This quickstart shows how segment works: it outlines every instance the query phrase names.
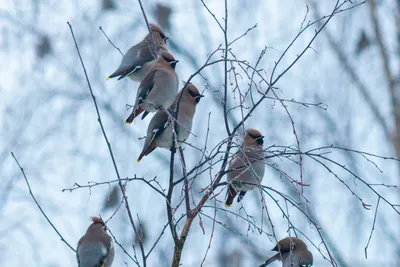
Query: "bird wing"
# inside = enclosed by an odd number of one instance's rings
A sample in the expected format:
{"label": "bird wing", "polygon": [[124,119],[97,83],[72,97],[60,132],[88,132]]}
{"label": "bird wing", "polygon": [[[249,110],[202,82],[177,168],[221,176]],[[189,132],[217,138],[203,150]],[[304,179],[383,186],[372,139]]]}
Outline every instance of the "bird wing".
{"label": "bird wing", "polygon": [[280,254],[278,253],[276,254],[270,258],[265,261],[260,267],[264,267],[268,265],[277,260],[278,260],[282,259],[280,258]]}
{"label": "bird wing", "polygon": [[263,158],[262,152],[257,152],[255,151],[243,152],[240,148],[234,155],[232,158],[231,163],[229,167],[229,170],[233,170],[241,171],[245,169],[250,167],[251,164],[259,160],[262,160]]}
{"label": "bird wing", "polygon": [[142,103],[147,97],[153,88],[154,86],[154,79],[158,70],[156,69],[151,69],[146,75],[143,79],[139,86],[139,90],[137,95],[136,104],[138,105]]}
{"label": "bird wing", "polygon": [[111,237],[107,234],[104,236],[106,241],[102,243],[106,246],[107,252],[107,254],[103,257],[102,264],[103,264],[102,267],[104,267],[104,260],[106,260],[109,264],[110,265],[105,264],[105,266],[111,266],[112,261],[113,262],[115,254],[113,241]]}
{"label": "bird wing", "polygon": [[[166,108],[172,104],[173,100],[169,103],[165,103],[170,98],[175,96],[177,92],[171,92],[171,90],[175,88],[177,89],[179,85],[177,77],[175,72],[168,69],[156,63],[155,63],[146,75],[140,86],[144,88],[139,93],[138,97],[142,99],[141,101],[147,100],[147,102],[152,103],[158,108],[158,105],[163,106]],[[176,82],[178,84],[173,84]]]}
{"label": "bird wing", "polygon": [[[147,134],[144,147],[142,151],[137,160],[137,162],[141,162],[139,161],[145,156],[151,153],[156,147],[157,146],[155,142],[159,136],[163,133],[166,128],[170,125],[171,121],[168,117],[168,115],[165,111],[161,111],[161,110],[156,113],[150,122],[148,127]],[[169,112],[172,114],[173,111],[169,109]]]}
{"label": "bird wing", "polygon": [[149,49],[147,44],[139,43],[129,49],[123,57],[120,65],[116,71],[108,77],[112,78],[120,76],[119,80],[120,79],[137,71],[147,62],[152,61],[154,58],[151,53]]}
{"label": "bird wing", "polygon": [[261,180],[264,174],[264,169],[265,167],[262,161],[263,157],[259,152],[253,151],[244,152],[240,148],[233,156],[227,171],[227,181],[230,182],[234,181],[235,182],[245,182],[256,183],[255,179],[247,180],[249,176],[245,174],[249,171],[253,173],[257,176],[258,180],[262,181]]}
{"label": "bird wing", "polygon": [[243,163],[242,156],[243,158],[243,153],[240,148],[238,151],[236,151],[231,160],[229,165],[227,177],[227,181],[230,182],[232,181],[239,175],[244,164]]}
{"label": "bird wing", "polygon": [[246,158],[247,156],[246,152],[245,154],[240,148],[233,156],[231,162],[229,166],[229,171],[234,172],[240,172],[247,168],[251,162]]}
{"label": "bird wing", "polygon": [[[140,49],[138,54],[138,58],[140,58],[142,65],[146,62],[150,61],[156,58],[154,56],[158,57],[156,56],[158,55],[153,55],[154,51],[153,53],[150,46],[151,45],[149,42],[145,41],[140,44]],[[157,49],[158,49],[156,45],[155,47]]]}
{"label": "bird wing", "polygon": [[[138,89],[137,93],[134,107],[131,114],[130,115],[125,121],[125,123],[130,124],[138,115],[144,111],[144,109],[141,105],[146,99],[155,86],[154,81],[158,72],[157,68],[151,68],[141,82]],[[147,115],[146,113],[142,119]]]}
{"label": "bird wing", "polygon": [[[170,120],[168,115],[166,112],[162,111],[158,111],[154,116],[149,126],[151,136],[150,138],[146,138],[147,140],[148,141],[144,150],[151,146],[151,145],[157,137],[159,137],[170,124],[172,120]],[[168,109],[172,116],[173,115],[172,110]]]}

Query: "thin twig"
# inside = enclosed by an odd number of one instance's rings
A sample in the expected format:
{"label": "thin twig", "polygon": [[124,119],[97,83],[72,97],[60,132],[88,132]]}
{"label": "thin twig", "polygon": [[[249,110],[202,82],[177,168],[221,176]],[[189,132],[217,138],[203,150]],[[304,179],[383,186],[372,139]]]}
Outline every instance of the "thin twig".
{"label": "thin twig", "polygon": [[14,154],[12,151],[11,154],[22,173],[26,182],[29,192],[37,207],[38,207],[42,214],[60,238],[72,251],[76,253],[76,251],[64,238],[51,221],[41,207],[33,193],[31,189],[30,184],[24,171]]}
{"label": "thin twig", "polygon": [[378,197],[377,203],[374,215],[374,218],[370,234],[367,244],[364,250],[365,254],[365,258],[367,259],[367,250],[373,234],[375,228],[376,218],[377,217],[378,209],[381,197]]}
{"label": "thin twig", "polygon": [[141,0],[138,0],[138,2],[144,18],[145,20],[146,25],[149,32],[152,43],[152,45],[150,45],[150,49],[153,56],[153,58],[157,58],[156,43],[154,39],[154,37],[151,31],[151,29],[145,12],[142,4]]}
{"label": "thin twig", "polygon": [[123,57],[123,54],[121,50],[113,43],[104,31],[103,30],[101,25],[99,28],[107,39],[112,46],[119,51],[119,52]]}
{"label": "thin twig", "polygon": [[240,36],[236,38],[232,41],[228,43],[228,46],[230,46],[238,40],[245,36],[249,32],[257,27],[257,24],[255,24],[255,25],[246,30],[246,32],[241,35]]}
{"label": "thin twig", "polygon": [[176,231],[173,219],[172,202],[172,195],[174,186],[173,182],[174,172],[174,158],[175,150],[171,148],[170,165],[170,171],[169,188],[167,193],[166,204],[167,211],[168,223],[170,228],[171,234],[175,243],[175,244],[179,243],[179,239],[177,234]]}
{"label": "thin twig", "polygon": [[227,66],[228,62],[227,60],[228,56],[228,50],[229,46],[228,39],[228,2],[229,1],[225,0],[225,15],[224,22],[225,20],[224,35],[225,48],[224,51],[224,96],[223,100],[224,104],[223,106],[224,118],[225,126],[228,137],[229,135],[230,137],[231,133],[227,116],[227,99],[228,79],[228,70]]}

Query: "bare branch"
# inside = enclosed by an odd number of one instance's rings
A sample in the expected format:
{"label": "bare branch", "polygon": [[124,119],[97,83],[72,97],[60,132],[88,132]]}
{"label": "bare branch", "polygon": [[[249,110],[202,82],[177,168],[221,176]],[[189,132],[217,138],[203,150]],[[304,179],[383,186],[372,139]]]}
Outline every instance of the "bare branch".
{"label": "bare branch", "polygon": [[24,177],[26,183],[29,190],[29,192],[37,207],[38,207],[42,214],[60,238],[62,242],[64,242],[72,251],[76,253],[76,251],[64,238],[51,221],[43,210],[38,202],[35,197],[31,189],[30,184],[24,171],[24,170],[19,163],[13,152],[11,152],[11,154],[19,168],[21,172]]}
{"label": "bare branch", "polygon": [[99,27],[100,30],[104,35],[112,46],[119,51],[119,52],[123,57],[123,54],[119,48],[112,42],[102,28],[102,26]]}
{"label": "bare branch", "polygon": [[381,199],[379,196],[378,198],[375,210],[373,223],[372,226],[369,238],[366,246],[364,250],[365,252],[365,257],[367,260],[367,250],[372,237],[373,232],[375,227],[376,219],[379,206],[380,200]]}

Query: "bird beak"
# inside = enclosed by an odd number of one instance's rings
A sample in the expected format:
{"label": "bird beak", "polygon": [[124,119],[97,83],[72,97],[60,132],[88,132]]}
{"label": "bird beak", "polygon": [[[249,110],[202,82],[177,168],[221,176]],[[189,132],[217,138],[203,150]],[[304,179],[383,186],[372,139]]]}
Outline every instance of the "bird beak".
{"label": "bird beak", "polygon": [[196,103],[199,103],[200,99],[205,96],[203,95],[199,94],[201,95],[197,95],[195,98]]}
{"label": "bird beak", "polygon": [[170,62],[169,62],[172,68],[175,69],[176,65],[179,61],[180,60],[175,60]]}
{"label": "bird beak", "polygon": [[262,136],[256,139],[257,144],[262,145],[263,145],[264,141],[263,140],[264,136]]}
{"label": "bird beak", "polygon": [[170,38],[168,37],[166,37],[165,36],[164,41],[166,41]]}

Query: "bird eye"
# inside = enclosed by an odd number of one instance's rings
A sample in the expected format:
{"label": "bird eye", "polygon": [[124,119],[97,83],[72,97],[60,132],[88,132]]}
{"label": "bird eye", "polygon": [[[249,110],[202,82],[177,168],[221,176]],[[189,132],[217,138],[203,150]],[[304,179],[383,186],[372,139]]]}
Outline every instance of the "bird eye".
{"label": "bird eye", "polygon": [[188,90],[188,92],[192,97],[196,97],[197,95],[190,90]]}
{"label": "bird eye", "polygon": [[248,133],[248,136],[252,138],[252,139],[256,139],[260,137],[259,136],[251,135],[253,134]]}
{"label": "bird eye", "polygon": [[165,40],[169,38],[165,35],[165,34],[160,32],[160,34],[161,38]]}
{"label": "bird eye", "polygon": [[177,62],[177,60],[175,60],[175,59],[163,56],[163,58],[166,62],[170,63],[171,62]]}
{"label": "bird eye", "polygon": [[108,230],[107,226],[103,226],[103,230],[106,231]]}

